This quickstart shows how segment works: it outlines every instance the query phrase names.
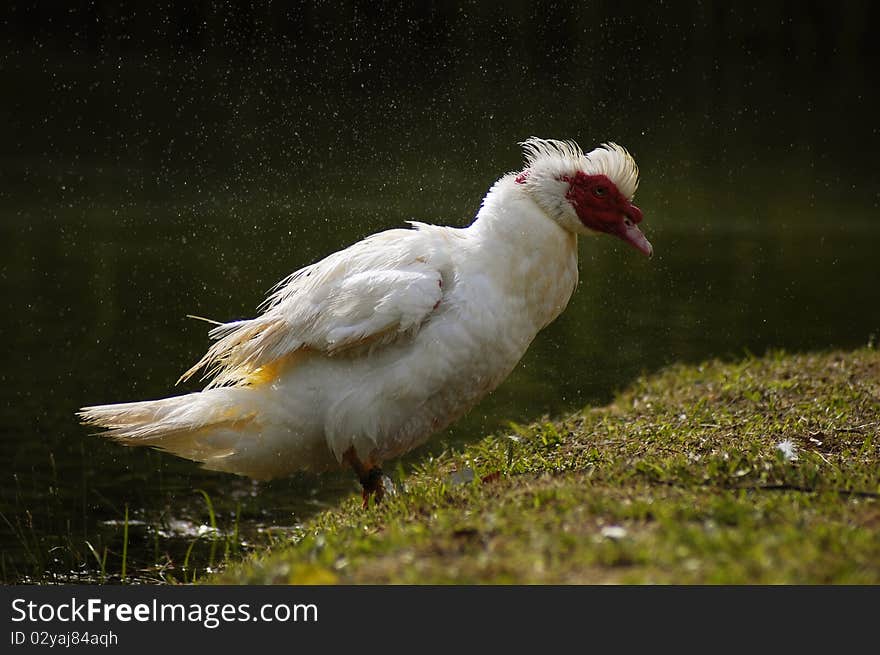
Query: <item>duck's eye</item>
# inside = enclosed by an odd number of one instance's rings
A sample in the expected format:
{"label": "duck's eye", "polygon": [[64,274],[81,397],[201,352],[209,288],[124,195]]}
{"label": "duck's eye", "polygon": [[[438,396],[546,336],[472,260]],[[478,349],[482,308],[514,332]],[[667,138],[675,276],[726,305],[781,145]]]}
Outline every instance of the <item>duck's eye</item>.
{"label": "duck's eye", "polygon": [[598,197],[602,197],[606,195],[607,193],[607,188],[603,186],[598,186],[593,189],[593,194]]}

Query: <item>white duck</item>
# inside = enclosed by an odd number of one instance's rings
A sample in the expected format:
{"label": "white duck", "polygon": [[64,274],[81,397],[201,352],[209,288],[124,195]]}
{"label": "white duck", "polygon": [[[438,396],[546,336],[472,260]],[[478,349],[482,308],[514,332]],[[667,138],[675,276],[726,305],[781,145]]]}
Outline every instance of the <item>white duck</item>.
{"label": "white duck", "polygon": [[491,187],[472,225],[462,229],[412,222],[413,229],[395,229],[375,234],[287,277],[274,288],[257,318],[217,325],[209,334],[218,342],[180,379],[187,379],[202,368],[212,380],[203,391],[159,400],[87,407],[78,414],[85,423],[108,429],[102,434],[127,445],[152,446],[202,463],[206,468],[266,479],[302,470],[321,471],[349,465],[363,484],[365,505],[373,492],[380,501],[383,492],[380,464],[411,450],[460,417],[508,376],[538,332],[562,313],[577,284],[577,234],[613,233],[650,257],[653,248],[637,226],[643,213],[631,203],[638,184],[638,167],[625,149],[610,142],[585,155],[574,142],[531,138],[524,142],[526,169],[504,176]]}

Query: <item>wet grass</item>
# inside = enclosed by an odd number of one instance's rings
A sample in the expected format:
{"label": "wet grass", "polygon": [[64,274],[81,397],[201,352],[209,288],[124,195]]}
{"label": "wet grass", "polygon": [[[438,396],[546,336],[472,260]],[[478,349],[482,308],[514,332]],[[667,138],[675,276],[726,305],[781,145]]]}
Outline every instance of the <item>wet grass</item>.
{"label": "wet grass", "polygon": [[636,381],[607,407],[587,409],[564,419],[517,427],[424,462],[406,476],[398,469],[397,494],[378,507],[363,511],[355,496],[307,521],[300,532],[210,578],[211,582],[238,583],[880,583],[880,352],[870,349],[794,356],[779,352],[735,362],[711,361],[698,366],[679,365]]}

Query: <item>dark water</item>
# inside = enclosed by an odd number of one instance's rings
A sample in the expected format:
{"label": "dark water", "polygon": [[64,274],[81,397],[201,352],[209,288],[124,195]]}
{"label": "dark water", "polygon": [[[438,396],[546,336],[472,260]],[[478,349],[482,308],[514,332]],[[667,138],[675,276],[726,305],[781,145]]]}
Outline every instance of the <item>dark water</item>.
{"label": "dark water", "polygon": [[477,8],[427,11],[384,19],[348,6],[339,26],[318,10],[277,24],[239,9],[234,27],[197,28],[193,16],[174,16],[162,37],[150,30],[162,17],[152,13],[95,35],[88,16],[58,17],[51,28],[30,13],[7,24],[3,87],[17,91],[2,109],[9,131],[2,155],[0,234],[6,246],[0,270],[4,306],[0,438],[0,573],[3,580],[96,580],[100,570],[86,542],[119,574],[126,506],[129,512],[128,574],[142,580],[184,579],[183,560],[203,571],[225,548],[198,534],[210,517],[201,489],[212,499],[218,526],[236,547],[254,547],[358,490],[351,476],[296,477],[261,485],[158,453],[123,448],[89,436],[72,415],[83,404],[154,398],[197,388],[172,384],[208,346],[204,325],[184,317],[191,313],[223,320],[251,316],[266,290],[284,275],[375,231],[398,226],[408,219],[465,226],[493,180],[521,164],[517,142],[532,134],[576,139],[586,148],[611,138],[631,148],[643,172],[637,200],[656,254],[651,262],[607,237],[581,243],[581,285],[564,315],[540,335],[510,379],[466,418],[404,461],[402,467],[515,422],[606,402],[637,375],[674,363],[784,348],[793,351],[861,346],[880,335],[877,255],[880,244],[880,188],[875,160],[880,140],[874,73],[877,53],[867,43],[872,8],[854,4],[839,14],[789,16],[772,7],[745,15],[710,4],[641,16],[620,16],[607,4],[562,11],[564,34],[558,36],[523,3],[521,16],[499,20]]}

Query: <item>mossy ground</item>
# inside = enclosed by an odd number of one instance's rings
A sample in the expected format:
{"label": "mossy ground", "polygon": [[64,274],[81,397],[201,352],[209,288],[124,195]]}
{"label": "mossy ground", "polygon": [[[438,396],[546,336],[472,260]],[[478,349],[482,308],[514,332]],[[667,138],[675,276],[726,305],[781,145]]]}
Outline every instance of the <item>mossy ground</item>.
{"label": "mossy ground", "polygon": [[[697,366],[676,366],[636,381],[609,406],[584,410],[563,420],[519,427],[425,462],[398,482],[398,494],[364,512],[357,496],[307,522],[297,540],[276,543],[270,551],[233,566],[210,581],[238,583],[880,583],[880,353],[870,348],[855,351],[802,355],[773,354],[734,363],[714,361]],[[788,457],[778,445],[784,441],[794,446]]]}

